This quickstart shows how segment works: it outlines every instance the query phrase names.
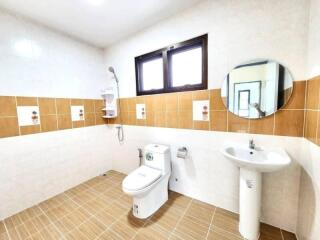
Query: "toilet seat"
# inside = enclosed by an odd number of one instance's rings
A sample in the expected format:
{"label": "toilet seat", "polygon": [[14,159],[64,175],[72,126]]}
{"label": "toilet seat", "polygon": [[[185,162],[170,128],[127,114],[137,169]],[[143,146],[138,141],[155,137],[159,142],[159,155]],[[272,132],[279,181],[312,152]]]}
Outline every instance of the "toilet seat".
{"label": "toilet seat", "polygon": [[161,177],[161,171],[146,166],[142,166],[135,170],[126,177],[123,182],[123,188],[124,188],[130,191],[137,191],[143,189],[147,187],[153,183]]}

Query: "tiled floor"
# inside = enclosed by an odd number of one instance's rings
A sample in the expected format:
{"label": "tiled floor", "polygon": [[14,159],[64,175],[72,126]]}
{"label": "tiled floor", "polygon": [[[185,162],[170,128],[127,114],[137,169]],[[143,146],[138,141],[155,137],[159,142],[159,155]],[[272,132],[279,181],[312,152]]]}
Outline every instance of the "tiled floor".
{"label": "tiled floor", "polygon": [[[31,240],[56,239],[73,240],[116,239],[122,240],[129,239],[150,240],[154,239],[191,240],[207,239],[212,240],[235,240],[242,239],[238,231],[238,215],[170,191],[169,200],[163,207],[147,220],[138,220],[131,215],[131,198],[123,194],[121,190],[121,183],[125,175],[110,170],[105,176],[99,176],[61,194],[0,222],[0,239],[20,240],[25,239]],[[294,235],[276,228],[262,224],[260,240],[290,240],[295,239]]]}

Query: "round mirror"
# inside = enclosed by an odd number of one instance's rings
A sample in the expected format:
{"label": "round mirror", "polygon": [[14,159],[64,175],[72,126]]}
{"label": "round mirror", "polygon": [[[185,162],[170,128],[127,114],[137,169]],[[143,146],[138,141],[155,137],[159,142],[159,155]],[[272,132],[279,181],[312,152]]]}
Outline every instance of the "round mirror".
{"label": "round mirror", "polygon": [[257,60],[244,63],[235,67],[225,78],[221,91],[221,96],[224,103],[228,110],[239,117],[254,119],[265,117],[274,113],[288,102],[293,90],[293,79],[288,69],[275,61],[263,59],[265,60]]}

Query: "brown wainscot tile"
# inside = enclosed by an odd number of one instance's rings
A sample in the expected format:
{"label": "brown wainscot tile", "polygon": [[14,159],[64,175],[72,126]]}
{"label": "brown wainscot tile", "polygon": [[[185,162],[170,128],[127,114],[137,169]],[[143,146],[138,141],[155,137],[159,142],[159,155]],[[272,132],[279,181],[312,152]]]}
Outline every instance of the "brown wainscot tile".
{"label": "brown wainscot tile", "polygon": [[121,97],[120,102],[121,111],[126,112],[128,112],[128,99],[126,98],[122,98]]}
{"label": "brown wainscot tile", "polygon": [[128,124],[128,119],[129,121],[128,116],[128,112],[122,111],[120,112],[122,124]]}
{"label": "brown wainscot tile", "polygon": [[290,136],[301,137],[303,134],[304,114],[304,110],[281,110],[276,113],[275,118],[275,135]]}
{"label": "brown wainscot tile", "polygon": [[180,92],[182,93],[178,93],[178,110],[181,111],[192,110],[192,92]]}
{"label": "brown wainscot tile", "polygon": [[311,110],[307,110],[306,113],[305,131],[304,133],[306,138],[310,141],[317,143],[317,129],[318,115],[318,111]]}
{"label": "brown wainscot tile", "polygon": [[136,98],[134,97],[130,98],[128,98],[127,101],[128,107],[128,111],[132,111],[130,112],[136,111]]}
{"label": "brown wainscot tile", "polygon": [[62,130],[63,129],[71,129],[72,127],[71,115],[69,114],[62,114],[64,115],[59,115],[57,116],[58,120],[58,129]]}
{"label": "brown wainscot tile", "polygon": [[171,128],[178,128],[178,111],[166,111],[166,127]]}
{"label": "brown wainscot tile", "polygon": [[288,102],[284,108],[285,109],[304,109],[305,102],[306,82],[307,81],[296,81],[294,82],[293,83],[293,91],[291,96]]}
{"label": "brown wainscot tile", "polygon": [[87,113],[94,113],[95,111],[95,101],[92,99],[85,99],[83,100],[84,104],[84,112]]}
{"label": "brown wainscot tile", "polygon": [[17,106],[38,106],[38,101],[37,97],[17,97]]}
{"label": "brown wainscot tile", "polygon": [[54,131],[58,129],[57,120],[57,116],[55,115],[41,115],[40,119],[41,123],[41,131],[43,132]]}
{"label": "brown wainscot tile", "polygon": [[82,99],[71,99],[71,105],[74,106],[79,106],[84,105],[84,100]]}
{"label": "brown wainscot tile", "polygon": [[136,125],[139,126],[146,126],[146,119],[136,119]]}
{"label": "brown wainscot tile", "polygon": [[244,133],[249,132],[249,120],[245,118],[241,118],[229,112],[228,113],[228,132],[240,132]]}
{"label": "brown wainscot tile", "polygon": [[208,100],[210,99],[209,94],[210,93],[209,90],[201,90],[197,91],[193,91],[192,93],[192,96],[193,100]]}
{"label": "brown wainscot tile", "polygon": [[154,96],[152,95],[148,95],[146,96],[145,97],[145,102],[147,111],[154,111],[154,104],[155,106]]}
{"label": "brown wainscot tile", "polygon": [[226,108],[221,97],[221,89],[213,89],[211,90],[210,91],[210,110],[226,110]]}
{"label": "brown wainscot tile", "polygon": [[96,121],[96,125],[100,125],[107,124],[108,120],[102,117],[104,115],[100,113],[101,114],[96,113],[95,115]]}
{"label": "brown wainscot tile", "polygon": [[56,101],[57,114],[69,114],[71,113],[70,104],[70,99],[67,99],[57,98]]}
{"label": "brown wainscot tile", "polygon": [[274,127],[274,115],[272,115],[259,119],[250,119],[250,127],[249,132],[255,134],[262,134],[273,135]]}
{"label": "brown wainscot tile", "polygon": [[16,99],[15,97],[1,96],[0,97],[0,117],[13,116],[17,116],[16,105]]}
{"label": "brown wainscot tile", "polygon": [[166,111],[177,111],[178,109],[178,94],[176,93],[169,93],[171,94],[166,94],[165,97],[165,105]]}
{"label": "brown wainscot tile", "polygon": [[213,131],[227,131],[227,111],[210,111],[210,129]]}
{"label": "brown wainscot tile", "polygon": [[132,112],[128,112],[128,125],[136,125],[136,119],[137,121],[136,116],[136,112],[130,111]]}
{"label": "brown wainscot tile", "polygon": [[[153,103],[153,110],[156,112],[165,112],[166,110],[166,100],[165,98],[166,94],[161,94],[159,95],[154,95],[152,96],[153,100],[152,99]],[[147,110],[148,112],[148,107]]]}
{"label": "brown wainscot tile", "polygon": [[178,114],[178,126],[179,128],[188,129],[192,129],[193,127],[193,121],[192,110],[190,109],[191,110],[179,111]]}
{"label": "brown wainscot tile", "polygon": [[193,129],[200,130],[209,130],[210,124],[210,122],[208,121],[193,121]]}
{"label": "brown wainscot tile", "polygon": [[108,122],[107,120],[108,124],[120,124],[121,122],[120,121],[120,117],[119,116],[115,118],[112,118],[108,119]]}
{"label": "brown wainscot tile", "polygon": [[[146,102],[146,97],[144,96],[137,96],[135,99],[136,103],[135,101],[135,104],[145,104]],[[135,109],[135,106],[134,107]]]}
{"label": "brown wainscot tile", "polygon": [[19,135],[19,132],[18,121],[17,117],[0,117],[0,136],[1,138],[6,137],[15,136]]}
{"label": "brown wainscot tile", "polygon": [[101,110],[105,107],[104,102],[104,100],[100,99],[96,100],[94,100],[95,106],[95,113],[98,114],[103,113],[103,110]]}
{"label": "brown wainscot tile", "polygon": [[316,77],[307,81],[307,94],[306,109],[318,109],[319,107],[319,97],[320,91],[319,93],[320,85],[320,77]]}
{"label": "brown wainscot tile", "polygon": [[96,120],[95,119],[95,113],[85,113],[85,126],[91,126],[95,125]]}
{"label": "brown wainscot tile", "polygon": [[320,110],[318,113],[318,125],[317,130],[318,128],[317,137],[317,143],[320,147]]}
{"label": "brown wainscot tile", "polygon": [[85,121],[83,120],[79,120],[81,121],[72,121],[72,128],[80,128],[85,126]]}
{"label": "brown wainscot tile", "polygon": [[28,126],[20,126],[20,134],[23,135],[32,134],[39,133],[40,131],[40,125],[32,125]]}
{"label": "brown wainscot tile", "polygon": [[146,125],[149,126],[155,126],[155,115],[153,110],[148,110],[148,109],[147,107],[146,116]]}
{"label": "brown wainscot tile", "polygon": [[163,111],[159,111],[155,112],[155,127],[166,127],[166,113]]}
{"label": "brown wainscot tile", "polygon": [[38,100],[39,104],[39,108],[40,112],[41,115],[56,114],[56,102],[54,98],[39,98]]}

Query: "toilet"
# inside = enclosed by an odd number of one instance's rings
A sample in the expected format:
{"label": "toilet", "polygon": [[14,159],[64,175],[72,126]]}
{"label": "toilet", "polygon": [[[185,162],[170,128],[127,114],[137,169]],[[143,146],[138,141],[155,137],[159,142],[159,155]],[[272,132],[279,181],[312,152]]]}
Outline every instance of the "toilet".
{"label": "toilet", "polygon": [[133,215],[138,218],[143,219],[147,218],[159,209],[168,199],[168,184],[171,173],[171,164],[170,166],[171,158],[169,146],[154,144],[150,144],[144,147],[144,157],[142,165],[137,169],[132,172],[123,180],[122,185],[123,192],[133,197]]}

